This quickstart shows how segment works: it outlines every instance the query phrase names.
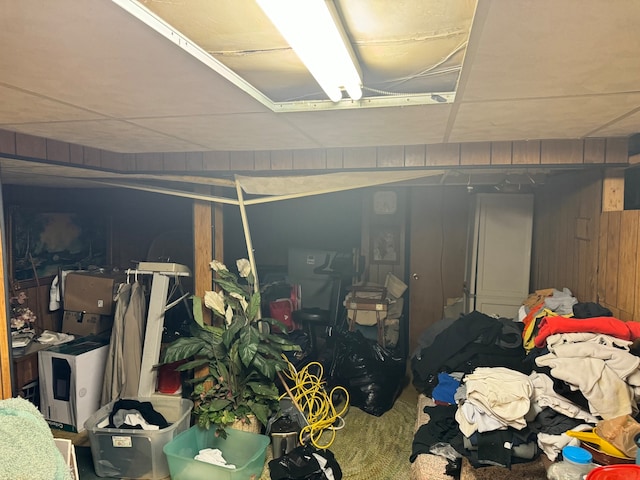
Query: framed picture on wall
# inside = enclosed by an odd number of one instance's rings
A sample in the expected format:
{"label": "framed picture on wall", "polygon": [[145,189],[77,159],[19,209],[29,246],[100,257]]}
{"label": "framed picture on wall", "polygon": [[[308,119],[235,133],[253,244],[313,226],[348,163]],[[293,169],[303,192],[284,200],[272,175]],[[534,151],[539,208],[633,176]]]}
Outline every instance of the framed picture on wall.
{"label": "framed picture on wall", "polygon": [[370,263],[375,264],[398,264],[400,261],[400,227],[391,225],[387,226],[372,226],[370,232]]}
{"label": "framed picture on wall", "polygon": [[9,227],[8,244],[10,273],[14,282],[22,282],[50,277],[56,275],[60,269],[86,269],[90,266],[104,267],[107,263],[107,222],[100,215],[83,215],[65,212],[44,212],[26,208],[14,207],[9,210]]}

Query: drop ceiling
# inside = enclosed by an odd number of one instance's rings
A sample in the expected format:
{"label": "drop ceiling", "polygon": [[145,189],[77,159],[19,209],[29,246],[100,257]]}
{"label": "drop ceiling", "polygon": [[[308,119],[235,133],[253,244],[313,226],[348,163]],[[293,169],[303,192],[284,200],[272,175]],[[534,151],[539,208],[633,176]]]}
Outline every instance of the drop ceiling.
{"label": "drop ceiling", "polygon": [[[164,36],[111,0],[55,0],[0,0],[0,128],[117,152],[174,152],[179,151],[292,149],[622,136],[640,132],[640,3],[636,0],[529,0],[401,0],[335,0],[335,4],[362,70],[366,98],[362,102],[332,105],[323,98],[318,87],[252,0],[145,0],[141,2],[117,1],[150,10],[167,29]],[[228,71],[217,70],[211,65],[223,65]]]}

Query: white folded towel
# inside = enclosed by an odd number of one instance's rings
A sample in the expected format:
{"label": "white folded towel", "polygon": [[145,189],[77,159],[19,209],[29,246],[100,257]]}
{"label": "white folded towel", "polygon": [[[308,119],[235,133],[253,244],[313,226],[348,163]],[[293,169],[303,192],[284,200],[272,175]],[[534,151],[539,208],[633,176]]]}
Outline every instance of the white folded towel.
{"label": "white folded towel", "polygon": [[207,448],[199,451],[199,454],[194,457],[196,461],[197,460],[220,466],[231,469],[235,469],[236,465],[228,464],[224,458],[221,451],[218,449]]}

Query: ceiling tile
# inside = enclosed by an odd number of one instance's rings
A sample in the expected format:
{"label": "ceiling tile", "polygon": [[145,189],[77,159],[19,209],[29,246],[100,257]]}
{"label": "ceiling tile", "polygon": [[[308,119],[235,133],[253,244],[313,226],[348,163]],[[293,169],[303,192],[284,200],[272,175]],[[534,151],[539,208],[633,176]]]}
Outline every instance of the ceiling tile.
{"label": "ceiling tile", "polygon": [[640,105],[640,94],[630,94],[576,97],[556,99],[542,99],[469,103],[462,104],[459,108],[449,139],[453,142],[483,141],[489,138],[496,141],[518,139],[528,139],[581,138],[598,128],[604,123],[612,121]]}
{"label": "ceiling tile", "polygon": [[104,119],[105,117],[96,113],[83,109],[18,90],[0,85],[0,97],[2,100],[0,103],[0,124],[52,121]]}
{"label": "ceiling tile", "polygon": [[6,125],[4,128],[18,132],[92,147],[122,153],[194,151],[201,151],[207,148],[179,138],[152,131],[125,121],[111,120],[99,121],[91,120],[81,122],[61,122]]}
{"label": "ceiling tile", "polygon": [[181,138],[206,146],[211,150],[251,150],[274,149],[303,148],[314,148],[318,146],[312,139],[282,117],[271,114],[239,114],[231,116],[211,116],[155,118],[133,120],[139,125],[160,132],[171,132]]}
{"label": "ceiling tile", "polygon": [[465,100],[524,98],[639,91],[640,65],[638,54],[640,47],[640,30],[637,25],[640,14],[640,1],[603,2],[599,1],[566,0],[562,1],[550,0],[523,1],[501,0],[488,3],[490,9],[477,40],[478,40],[465,64],[469,78],[464,89]]}
{"label": "ceiling tile", "polygon": [[452,106],[445,105],[416,106],[399,108],[376,108],[327,112],[305,112],[288,114],[289,120],[297,125],[322,146],[327,148],[338,145],[347,147],[354,146],[399,145],[409,144],[442,143],[447,120]]}

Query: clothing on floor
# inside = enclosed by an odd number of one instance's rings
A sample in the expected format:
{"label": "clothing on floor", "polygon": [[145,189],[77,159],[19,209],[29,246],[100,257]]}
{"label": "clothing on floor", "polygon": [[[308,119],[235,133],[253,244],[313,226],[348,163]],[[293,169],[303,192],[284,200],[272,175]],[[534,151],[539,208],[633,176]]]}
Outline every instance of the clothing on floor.
{"label": "clothing on floor", "polygon": [[634,340],[640,338],[640,322],[625,322],[614,317],[596,317],[584,319],[569,318],[559,317],[544,317],[540,323],[539,331],[535,338],[535,346],[540,347],[545,346],[547,337],[557,333],[586,332],[602,333],[626,340]]}
{"label": "clothing on floor", "polygon": [[432,398],[436,401],[452,404],[456,404],[454,396],[460,384],[460,382],[447,373],[442,372],[438,374],[438,385],[433,389]]}
{"label": "clothing on floor", "polygon": [[109,423],[107,428],[125,428],[140,429],[140,426],[127,425],[125,421],[128,414],[137,413],[143,418],[145,422],[152,425],[156,425],[161,429],[168,427],[170,425],[162,414],[155,410],[151,402],[143,402],[131,399],[122,399],[115,402],[109,417]]}
{"label": "clothing on floor", "polygon": [[212,464],[226,468],[231,469],[236,469],[235,465],[227,463],[227,462],[224,458],[221,450],[213,448],[207,448],[198,451],[200,452],[193,458],[196,460]]}

